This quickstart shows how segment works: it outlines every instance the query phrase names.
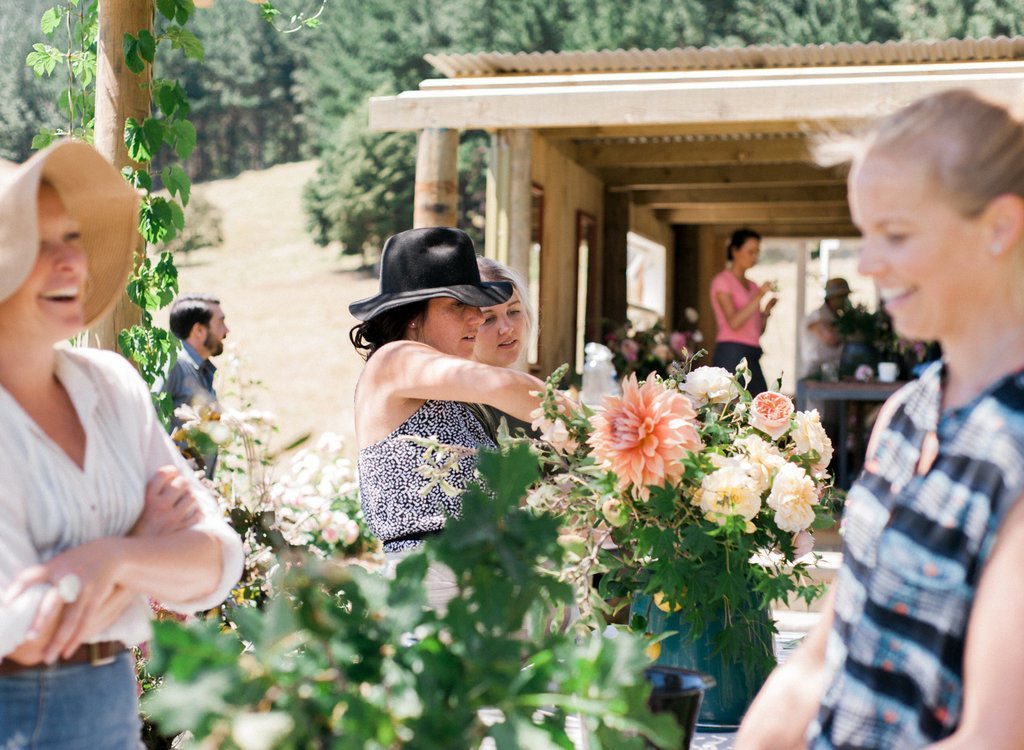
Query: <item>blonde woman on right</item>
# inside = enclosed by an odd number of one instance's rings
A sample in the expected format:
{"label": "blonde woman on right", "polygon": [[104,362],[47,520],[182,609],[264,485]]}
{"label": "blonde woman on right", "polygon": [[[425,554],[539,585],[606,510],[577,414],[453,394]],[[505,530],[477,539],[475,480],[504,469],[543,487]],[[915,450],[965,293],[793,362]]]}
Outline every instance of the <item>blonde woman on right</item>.
{"label": "blonde woman on right", "polygon": [[873,279],[898,332],[908,338],[939,341],[945,356],[884,406],[870,443],[864,472],[849,493],[845,509],[843,565],[825,603],[822,620],[788,661],[774,672],[751,707],[737,737],[736,750],[861,748],[959,750],[1004,750],[1024,748],[1024,650],[1018,645],[1024,628],[1024,588],[1019,583],[1024,564],[1024,164],[1024,127],[1010,112],[965,90],[934,94],[880,121],[866,137],[846,142],[851,213],[864,238],[858,271]]}

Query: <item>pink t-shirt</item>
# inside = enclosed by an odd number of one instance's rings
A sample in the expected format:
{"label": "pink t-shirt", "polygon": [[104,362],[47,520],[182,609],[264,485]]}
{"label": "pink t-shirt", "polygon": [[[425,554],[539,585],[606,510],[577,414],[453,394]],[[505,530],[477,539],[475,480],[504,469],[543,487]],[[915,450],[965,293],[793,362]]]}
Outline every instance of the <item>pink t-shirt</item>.
{"label": "pink t-shirt", "polygon": [[739,329],[729,328],[725,314],[718,301],[719,293],[724,292],[730,296],[735,310],[742,309],[758,292],[758,285],[748,279],[745,284],[727,269],[714,276],[710,288],[712,305],[717,325],[717,342],[733,342],[758,347],[762,326],[762,312],[753,313]]}

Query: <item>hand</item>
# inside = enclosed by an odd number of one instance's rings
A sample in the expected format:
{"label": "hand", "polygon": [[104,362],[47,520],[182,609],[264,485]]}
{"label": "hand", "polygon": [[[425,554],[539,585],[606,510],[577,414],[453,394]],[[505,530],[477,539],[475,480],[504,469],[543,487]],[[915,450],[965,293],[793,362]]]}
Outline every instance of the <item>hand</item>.
{"label": "hand", "polygon": [[[68,657],[89,637],[120,615],[131,599],[119,580],[121,556],[116,546],[120,540],[113,538],[106,538],[84,544],[61,553],[46,563],[26,569],[16,578],[6,594],[13,598],[36,584],[53,584],[44,596],[26,639],[29,643],[46,642],[42,647],[42,662],[53,663],[59,657]],[[71,603],[63,599],[58,584],[64,577],[74,575],[82,586]]]}
{"label": "hand", "polygon": [[759,286],[757,293],[758,298],[761,298],[765,295],[771,292],[775,291],[775,282],[771,281],[766,281]]}
{"label": "hand", "polygon": [[149,537],[169,534],[189,528],[197,523],[201,516],[198,504],[192,493],[188,481],[176,467],[168,465],[158,468],[146,486],[143,511],[127,536],[140,537]]}
{"label": "hand", "polygon": [[778,301],[778,297],[772,297],[767,303],[762,313],[766,316],[770,315],[772,311],[776,305]]}

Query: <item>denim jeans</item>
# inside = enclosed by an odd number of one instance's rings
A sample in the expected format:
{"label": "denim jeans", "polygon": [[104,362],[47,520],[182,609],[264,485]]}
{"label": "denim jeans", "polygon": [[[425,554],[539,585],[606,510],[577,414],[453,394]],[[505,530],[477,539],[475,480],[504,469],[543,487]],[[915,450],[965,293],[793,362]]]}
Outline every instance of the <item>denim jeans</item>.
{"label": "denim jeans", "polygon": [[80,664],[30,669],[14,675],[0,676],[0,750],[140,750],[142,746],[133,656],[130,651],[119,654],[113,663],[101,666]]}

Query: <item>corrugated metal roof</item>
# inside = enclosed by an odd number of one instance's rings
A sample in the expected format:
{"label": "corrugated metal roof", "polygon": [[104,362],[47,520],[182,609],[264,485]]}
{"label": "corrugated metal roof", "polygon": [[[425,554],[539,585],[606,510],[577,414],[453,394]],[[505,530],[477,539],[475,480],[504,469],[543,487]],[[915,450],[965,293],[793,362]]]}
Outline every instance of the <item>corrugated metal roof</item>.
{"label": "corrugated metal roof", "polygon": [[1013,60],[1024,59],[1024,37],[1000,37],[993,38],[901,41],[812,45],[683,48],[651,50],[643,49],[530,53],[510,53],[426,54],[425,59],[445,76],[455,78],[506,75],[601,72],[712,70],[856,66],[873,65]]}

